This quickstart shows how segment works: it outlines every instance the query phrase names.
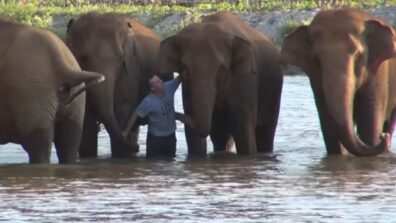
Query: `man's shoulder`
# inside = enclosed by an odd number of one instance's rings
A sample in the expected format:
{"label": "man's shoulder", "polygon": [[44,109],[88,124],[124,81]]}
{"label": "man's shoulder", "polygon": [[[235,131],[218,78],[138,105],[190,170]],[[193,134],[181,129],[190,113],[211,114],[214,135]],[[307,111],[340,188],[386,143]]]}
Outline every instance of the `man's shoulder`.
{"label": "man's shoulder", "polygon": [[151,94],[146,95],[143,99],[141,103],[141,104],[145,104],[150,105],[154,103],[155,101],[155,97],[154,95],[150,93]]}

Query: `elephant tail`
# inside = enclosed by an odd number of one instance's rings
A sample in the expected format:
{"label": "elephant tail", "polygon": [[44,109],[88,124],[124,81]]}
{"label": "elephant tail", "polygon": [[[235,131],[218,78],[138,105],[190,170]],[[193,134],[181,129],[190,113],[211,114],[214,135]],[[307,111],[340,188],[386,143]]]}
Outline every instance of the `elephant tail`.
{"label": "elephant tail", "polygon": [[70,71],[68,75],[67,74],[68,79],[65,84],[64,84],[60,86],[69,87],[76,87],[80,85],[80,84],[84,82],[85,84],[84,86],[75,91],[70,94],[68,98],[64,101],[64,105],[68,106],[70,104],[75,100],[75,98],[90,87],[94,85],[98,84],[104,81],[105,80],[105,76],[104,75],[99,73],[86,71],[78,70],[72,70],[74,71]]}

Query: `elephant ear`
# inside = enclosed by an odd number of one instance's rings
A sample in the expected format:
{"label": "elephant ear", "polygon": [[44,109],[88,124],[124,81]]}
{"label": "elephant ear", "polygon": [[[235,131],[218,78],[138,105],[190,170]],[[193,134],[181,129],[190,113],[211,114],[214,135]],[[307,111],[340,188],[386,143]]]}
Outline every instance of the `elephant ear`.
{"label": "elephant ear", "polygon": [[232,41],[232,52],[231,69],[232,73],[236,76],[240,75],[253,74],[257,73],[257,71],[255,65],[256,63],[251,43],[239,37],[234,37]]}
{"label": "elephant ear", "polygon": [[311,68],[312,64],[314,64],[311,52],[312,52],[312,44],[308,32],[309,27],[304,25],[299,27],[294,31],[289,34],[284,38],[283,45],[281,51],[281,62],[297,66],[301,68],[305,72],[309,75]]}
{"label": "elephant ear", "polygon": [[378,68],[383,61],[393,57],[396,55],[395,40],[395,35],[391,27],[382,23],[377,20],[370,20],[365,23],[366,33],[365,38],[366,36],[366,42],[368,49],[368,68],[372,73],[376,73]]}
{"label": "elephant ear", "polygon": [[67,24],[66,37],[66,41],[65,41],[67,46],[72,48],[72,44],[70,40],[69,34],[72,24],[73,26],[74,20],[72,17],[68,22]]}
{"label": "elephant ear", "polygon": [[126,27],[127,28],[123,45],[121,46],[122,48],[123,55],[121,59],[122,65],[123,70],[124,68],[124,74],[133,74],[133,70],[135,70],[140,67],[136,65],[137,56],[135,39],[133,30],[132,26],[130,22],[127,22]]}
{"label": "elephant ear", "polygon": [[68,33],[71,27],[74,22],[74,19],[72,18],[68,21],[67,26],[67,31],[66,32]]}
{"label": "elephant ear", "polygon": [[181,60],[180,62],[181,55],[181,51],[180,46],[177,41],[179,41],[177,36],[172,36],[160,42],[159,59],[159,72],[161,76],[164,80],[172,79],[173,77],[173,72],[181,72]]}

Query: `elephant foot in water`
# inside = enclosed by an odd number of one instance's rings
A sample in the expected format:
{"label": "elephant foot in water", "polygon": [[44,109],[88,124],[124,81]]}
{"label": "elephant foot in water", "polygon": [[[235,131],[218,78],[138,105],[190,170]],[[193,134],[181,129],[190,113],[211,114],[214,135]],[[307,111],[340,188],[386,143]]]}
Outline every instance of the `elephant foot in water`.
{"label": "elephant foot in water", "polygon": [[386,145],[386,150],[384,152],[390,153],[391,151],[391,137],[389,133],[382,133],[381,135],[381,139]]}
{"label": "elephant foot in water", "polygon": [[112,145],[112,157],[115,158],[123,158],[134,157],[139,151],[139,145],[135,144],[127,143],[129,144],[122,145],[118,144],[116,145]]}

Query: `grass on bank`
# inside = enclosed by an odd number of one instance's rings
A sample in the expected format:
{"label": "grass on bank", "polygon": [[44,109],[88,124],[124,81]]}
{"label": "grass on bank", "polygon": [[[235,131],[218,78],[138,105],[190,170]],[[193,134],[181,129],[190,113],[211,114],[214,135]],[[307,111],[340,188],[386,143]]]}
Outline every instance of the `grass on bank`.
{"label": "grass on bank", "polygon": [[[146,25],[150,26],[159,21],[166,15],[177,12],[191,12],[191,14],[201,14],[198,12],[212,12],[226,10],[237,12],[263,10],[282,10],[309,9],[318,8],[314,0],[304,0],[297,3],[286,4],[282,1],[264,1],[259,5],[255,5],[247,4],[247,1],[241,1],[237,4],[231,3],[225,1],[221,3],[203,3],[195,5],[191,7],[181,6],[175,5],[171,6],[167,5],[157,5],[153,4],[147,5],[107,5],[103,4],[91,5],[87,4],[76,7],[72,5],[65,7],[58,6],[49,3],[56,1],[46,1],[47,5],[40,5],[34,1],[28,4],[20,4],[16,3],[12,4],[0,4],[0,15],[9,19],[31,25],[44,28],[49,27],[52,23],[52,19],[54,15],[63,15],[70,16],[91,11],[106,12],[118,12],[131,15],[136,14],[149,14],[153,20]],[[362,8],[369,7],[377,7],[383,5],[383,0],[372,0],[368,1],[352,0],[343,0],[344,4],[349,6]],[[387,5],[396,5],[396,0],[389,0]],[[323,8],[327,6],[321,6]]]}
{"label": "grass on bank", "polygon": [[[166,37],[172,35],[180,29],[192,22],[198,22],[202,14],[213,12],[226,10],[236,12],[256,11],[263,10],[267,11],[276,10],[297,10],[318,8],[314,0],[303,0],[296,3],[285,4],[284,1],[261,1],[260,5],[247,4],[247,1],[242,0],[237,4],[225,1],[220,3],[205,3],[197,4],[191,7],[176,5],[158,5],[154,4],[144,5],[130,5],[82,4],[77,7],[70,4],[67,8],[55,3],[60,1],[44,1],[46,3],[43,5],[43,1],[34,1],[28,4],[23,4],[15,3],[5,4],[0,2],[0,15],[3,17],[37,27],[46,28],[54,32],[62,38],[65,36],[65,27],[53,27],[54,16],[62,16],[67,20],[75,15],[91,11],[104,12],[117,12],[133,16],[145,14],[150,18],[146,21],[141,21],[146,25],[151,28],[167,16],[174,13],[185,12],[187,16],[181,21],[177,28],[173,27],[162,31],[161,36]],[[348,6],[362,8],[382,6],[384,0],[367,0],[363,1],[357,0],[344,0],[343,3]],[[301,24],[294,21],[289,21],[281,30],[282,36],[286,34]],[[396,5],[396,0],[389,0],[386,5]],[[322,5],[321,8],[331,8],[331,5]]]}

